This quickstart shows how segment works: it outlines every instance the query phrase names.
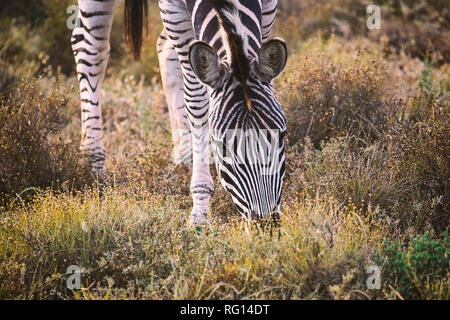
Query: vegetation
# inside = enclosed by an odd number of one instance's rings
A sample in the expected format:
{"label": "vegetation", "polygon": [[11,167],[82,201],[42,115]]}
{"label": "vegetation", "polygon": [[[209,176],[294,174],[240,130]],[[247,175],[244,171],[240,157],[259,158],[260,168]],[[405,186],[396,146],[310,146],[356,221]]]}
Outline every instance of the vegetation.
{"label": "vegetation", "polygon": [[79,135],[66,137],[61,133],[70,121],[70,117],[74,117],[78,114],[74,112],[67,113],[70,109],[69,102],[65,97],[67,90],[63,87],[58,90],[47,82],[49,93],[45,95],[36,87],[41,85],[40,81],[23,80],[0,101],[0,162],[0,193],[9,194],[20,192],[27,186],[36,186],[43,187],[52,186],[56,188],[62,187],[58,183],[76,183],[79,187],[88,182],[87,168],[80,163],[82,159],[77,150],[79,146]]}
{"label": "vegetation", "polygon": [[[112,56],[102,95],[107,168],[112,178],[102,182],[91,176],[85,160],[78,151],[80,129],[78,89],[70,47],[66,8],[75,1],[10,1],[0,14],[0,298],[9,299],[432,299],[449,299],[449,237],[450,79],[448,19],[440,19],[450,14],[444,1],[381,1],[383,30],[368,30],[365,26],[367,4],[363,1],[302,1],[280,14],[275,33],[286,38],[291,52],[287,70],[275,83],[277,94],[286,111],[288,125],[287,174],[285,182],[281,228],[272,231],[246,223],[237,215],[231,199],[217,181],[210,216],[211,224],[194,230],[187,227],[186,220],[191,204],[189,193],[190,168],[177,166],[170,160],[171,140],[167,107],[159,78],[155,42],[161,28],[151,27],[141,62],[132,62],[123,41],[122,7],[118,6],[112,37]],[[73,264],[83,268],[81,290],[67,289],[67,268]],[[373,264],[381,268],[381,289],[369,289],[366,282]],[[155,3],[151,5],[151,20],[159,21]]]}
{"label": "vegetation", "polygon": [[392,241],[386,240],[384,245],[382,254],[376,256],[377,263],[384,264],[387,271],[385,275],[388,277],[388,281],[407,297],[413,297],[443,299],[447,298],[449,293],[448,279],[450,240],[448,230],[442,234],[442,240],[433,240],[428,232],[423,235],[419,235],[415,237],[411,237],[408,244],[402,244],[397,241]]}

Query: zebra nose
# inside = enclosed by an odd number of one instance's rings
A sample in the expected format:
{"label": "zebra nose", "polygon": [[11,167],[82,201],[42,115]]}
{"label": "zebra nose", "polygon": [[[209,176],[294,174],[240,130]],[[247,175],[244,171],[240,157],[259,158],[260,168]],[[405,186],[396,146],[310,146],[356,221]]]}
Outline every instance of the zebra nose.
{"label": "zebra nose", "polygon": [[274,225],[277,226],[281,225],[280,224],[281,218],[281,214],[279,210],[274,210],[271,214],[270,216]]}
{"label": "zebra nose", "polygon": [[250,217],[252,221],[256,221],[260,220],[260,216],[257,214],[255,210],[251,210],[250,213]]}
{"label": "zebra nose", "polygon": [[255,210],[251,210],[250,213],[250,219],[255,222],[264,220],[273,222],[274,224],[278,225],[281,219],[281,213],[278,209],[276,205],[274,205],[270,211],[262,214],[258,214]]}

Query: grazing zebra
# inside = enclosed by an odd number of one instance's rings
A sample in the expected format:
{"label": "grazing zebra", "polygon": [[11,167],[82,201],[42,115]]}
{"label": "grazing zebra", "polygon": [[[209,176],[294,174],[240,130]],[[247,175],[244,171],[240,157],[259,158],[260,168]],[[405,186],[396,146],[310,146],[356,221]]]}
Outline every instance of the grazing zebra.
{"label": "grazing zebra", "polygon": [[[191,186],[193,208],[190,217],[190,224],[200,224],[206,221],[209,202],[214,190],[208,154],[210,139],[212,144],[216,166],[222,185],[230,194],[239,211],[243,216],[253,219],[279,218],[282,186],[285,171],[284,138],[286,131],[286,122],[282,108],[273,93],[272,80],[283,71],[287,58],[287,49],[282,39],[267,40],[274,24],[278,0],[159,0],[160,13],[164,27],[157,44],[162,79],[170,114],[173,141],[175,146],[177,160],[181,162],[192,159],[193,164]],[[109,37],[112,23],[114,0],[78,0],[82,24],[73,31],[72,43],[80,85],[82,110],[82,149],[89,154],[93,170],[100,173],[104,172],[105,150],[102,140],[102,118],[100,104],[100,90],[110,51]],[[125,25],[126,36],[135,58],[139,58],[143,31],[147,18],[147,0],[125,0]]]}

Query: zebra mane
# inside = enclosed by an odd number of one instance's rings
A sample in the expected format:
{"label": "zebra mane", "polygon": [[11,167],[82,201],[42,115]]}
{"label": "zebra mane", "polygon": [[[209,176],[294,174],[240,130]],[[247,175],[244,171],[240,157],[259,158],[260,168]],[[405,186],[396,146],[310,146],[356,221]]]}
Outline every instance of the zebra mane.
{"label": "zebra mane", "polygon": [[251,111],[252,107],[250,98],[248,92],[247,80],[250,74],[250,64],[248,56],[248,40],[247,36],[243,30],[242,21],[241,21],[238,7],[239,1],[237,0],[207,0],[211,6],[217,13],[221,25],[225,31],[228,39],[223,39],[228,42],[231,55],[231,69],[232,67],[234,77],[240,82],[247,107]]}

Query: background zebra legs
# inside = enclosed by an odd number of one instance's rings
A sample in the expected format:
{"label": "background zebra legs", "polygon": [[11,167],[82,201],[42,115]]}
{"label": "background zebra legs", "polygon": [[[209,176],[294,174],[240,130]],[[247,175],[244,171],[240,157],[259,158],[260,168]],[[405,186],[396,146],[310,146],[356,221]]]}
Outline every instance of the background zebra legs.
{"label": "background zebra legs", "polygon": [[109,39],[113,17],[113,9],[115,0],[78,0],[78,4],[80,9],[81,25],[76,27],[73,31],[72,40],[72,47],[76,62],[78,79],[80,84],[82,123],[82,139],[81,150],[86,152],[86,156],[89,156],[93,172],[97,174],[103,174],[106,172],[104,164],[105,160],[105,150],[102,139],[102,116],[100,100],[102,82],[104,78],[105,73],[110,51]]}
{"label": "background zebra legs", "polygon": [[173,151],[173,159],[176,164],[191,164],[192,158],[192,143],[190,125],[187,117],[185,104],[183,75],[179,60],[172,41],[168,37],[167,32],[164,30],[158,40],[157,46],[161,75],[162,81],[169,110],[172,131]]}
{"label": "background zebra legs", "polygon": [[193,207],[190,219],[190,224],[199,224],[206,221],[206,216],[209,206],[209,201],[214,192],[214,184],[210,173],[209,152],[209,127],[208,122],[209,100],[209,96],[205,86],[199,82],[191,68],[188,57],[190,42],[195,40],[195,36],[190,15],[185,2],[181,0],[164,1],[160,0],[159,3],[161,16],[167,36],[172,42],[176,52],[182,71],[184,83],[184,97],[186,105],[186,111],[191,128],[192,140],[193,168],[191,184],[191,191],[193,199]]}

